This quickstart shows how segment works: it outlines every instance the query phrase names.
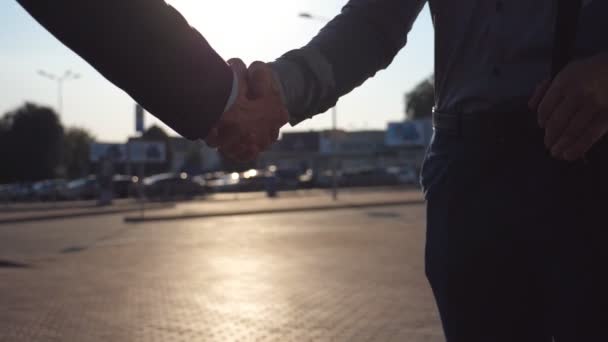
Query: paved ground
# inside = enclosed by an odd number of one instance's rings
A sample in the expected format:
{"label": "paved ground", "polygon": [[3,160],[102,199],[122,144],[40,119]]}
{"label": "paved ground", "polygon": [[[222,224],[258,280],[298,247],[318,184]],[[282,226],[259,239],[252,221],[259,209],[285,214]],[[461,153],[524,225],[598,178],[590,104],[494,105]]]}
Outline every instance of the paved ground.
{"label": "paved ground", "polygon": [[[241,193],[221,193],[202,196],[190,201],[181,201],[178,208],[171,202],[148,202],[144,204],[149,217],[171,218],[232,215],[237,214],[284,211],[298,211],[296,209],[309,209],[314,206],[318,208],[359,205],[367,203],[376,205],[384,203],[391,204],[416,201],[421,201],[421,196],[417,188],[409,186],[385,187],[341,189],[339,198],[343,201],[334,203],[328,195],[328,190],[317,189],[280,192],[280,201],[269,201],[265,192]],[[96,201],[48,202],[16,203],[0,203],[0,225],[57,219],[124,213],[136,213],[129,216],[138,222],[142,216],[140,212],[142,203],[134,199],[116,199],[111,206],[98,206]]]}
{"label": "paved ground", "polygon": [[423,274],[423,204],[365,209],[215,218],[149,223],[134,225],[124,224],[120,215],[0,226],[0,341],[315,341],[442,341],[438,319],[429,288]]}
{"label": "paved ground", "polygon": [[357,190],[346,190],[339,193],[338,200],[333,200],[328,191],[315,190],[309,192],[305,191],[297,193],[289,192],[282,192],[279,197],[270,199],[261,194],[238,194],[240,199],[235,201],[233,197],[229,200],[225,197],[221,200],[217,198],[198,201],[182,202],[177,206],[164,209],[160,208],[143,213],[139,212],[133,213],[126,216],[126,221],[135,222],[157,220],[166,220],[200,218],[210,217],[275,213],[280,212],[316,211],[318,215],[324,215],[318,211],[391,205],[422,204],[423,197],[420,191],[379,189],[375,189]]}

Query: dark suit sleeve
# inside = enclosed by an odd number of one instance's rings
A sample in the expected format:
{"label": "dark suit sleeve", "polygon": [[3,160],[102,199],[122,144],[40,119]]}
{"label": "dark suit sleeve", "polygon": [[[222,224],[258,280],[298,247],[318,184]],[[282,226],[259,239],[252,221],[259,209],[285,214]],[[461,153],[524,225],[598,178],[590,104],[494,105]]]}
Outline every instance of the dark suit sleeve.
{"label": "dark suit sleeve", "polygon": [[340,14],[328,23],[309,44],[299,49],[288,52],[272,64],[281,84],[290,115],[290,122],[294,125],[318,113],[324,112],[335,105],[339,97],[350,92],[379,71],[389,66],[395,56],[406,43],[408,34],[414,22],[427,0],[350,0],[343,8]]}
{"label": "dark suit sleeve", "polygon": [[151,113],[184,136],[190,139],[205,138],[222,113],[230,94],[233,77],[232,71],[201,35],[173,8],[160,0],[17,0],[42,26],[88,62],[110,81],[122,89]]}

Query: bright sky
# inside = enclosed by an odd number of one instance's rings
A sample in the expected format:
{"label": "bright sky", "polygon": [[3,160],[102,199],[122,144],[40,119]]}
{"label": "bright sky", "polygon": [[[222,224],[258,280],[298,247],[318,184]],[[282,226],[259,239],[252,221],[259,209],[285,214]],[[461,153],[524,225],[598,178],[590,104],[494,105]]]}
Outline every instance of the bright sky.
{"label": "bright sky", "polygon": [[[57,107],[57,89],[56,84],[38,75],[37,71],[41,69],[56,74],[62,74],[68,69],[80,74],[82,78],[65,84],[62,120],[67,125],[87,128],[101,141],[122,141],[134,131],[134,104],[131,98],[107,81],[92,68],[43,29],[13,0],[0,3],[0,20],[3,24],[0,34],[0,115],[27,101]],[[278,0],[212,0],[173,0],[168,2],[175,6],[224,58],[241,57],[247,64],[255,60],[270,61],[289,50],[306,44],[324,24],[320,22],[298,18],[298,13],[303,11],[326,17],[333,17],[347,1],[309,0],[292,1]],[[339,101],[338,126],[346,130],[384,128],[387,122],[403,119],[403,94],[433,71],[433,30],[428,9],[426,7],[410,34],[408,45],[397,57],[389,69],[381,73]],[[322,114],[294,128],[285,128],[284,131],[330,128],[332,116]],[[152,116],[146,115],[146,126],[156,121]]]}

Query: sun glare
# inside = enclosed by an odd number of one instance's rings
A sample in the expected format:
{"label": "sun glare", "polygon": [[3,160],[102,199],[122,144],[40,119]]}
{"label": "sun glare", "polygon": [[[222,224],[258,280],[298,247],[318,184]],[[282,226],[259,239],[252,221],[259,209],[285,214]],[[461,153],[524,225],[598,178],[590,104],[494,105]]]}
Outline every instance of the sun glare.
{"label": "sun glare", "polygon": [[182,13],[193,27],[197,29],[224,58],[239,57],[250,62],[256,59],[265,59],[278,57],[287,47],[294,48],[295,46],[281,46],[275,41],[284,40],[288,36],[293,38],[294,34],[301,26],[297,22],[297,4],[276,0],[270,0],[261,2],[248,0],[216,1],[181,0],[172,0],[168,2]]}

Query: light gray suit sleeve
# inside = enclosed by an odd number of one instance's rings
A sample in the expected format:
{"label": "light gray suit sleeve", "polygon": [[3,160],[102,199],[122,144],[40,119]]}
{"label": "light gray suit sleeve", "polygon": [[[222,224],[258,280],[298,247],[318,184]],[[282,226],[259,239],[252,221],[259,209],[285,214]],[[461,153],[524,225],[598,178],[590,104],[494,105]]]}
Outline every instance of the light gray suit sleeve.
{"label": "light gray suit sleeve", "polygon": [[276,60],[271,65],[282,87],[283,95],[290,113],[290,123],[294,125],[319,113],[324,112],[335,105],[339,97],[348,93],[391,63],[396,54],[405,46],[408,32],[427,0],[350,0],[344,7],[339,15],[327,24],[310,43],[299,49],[290,51]]}

